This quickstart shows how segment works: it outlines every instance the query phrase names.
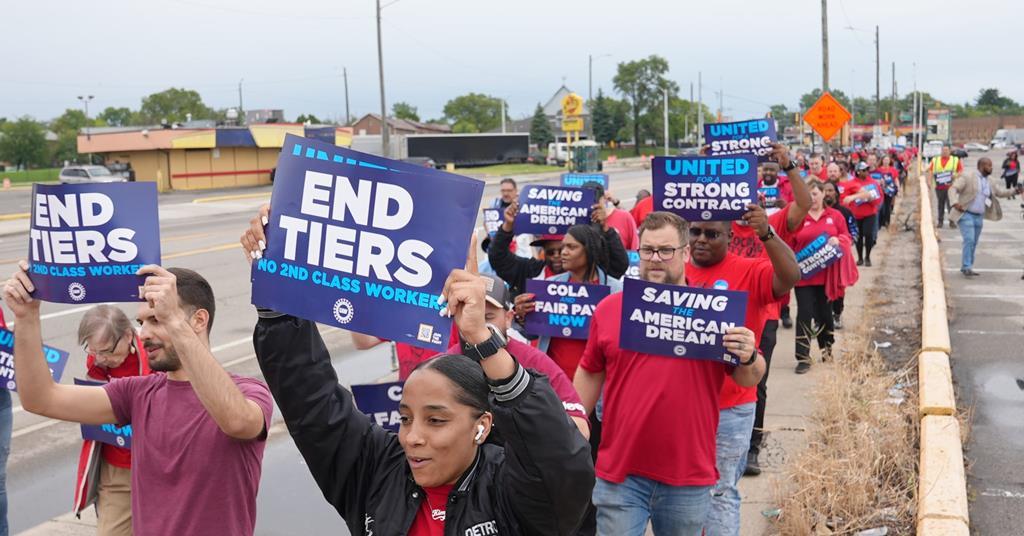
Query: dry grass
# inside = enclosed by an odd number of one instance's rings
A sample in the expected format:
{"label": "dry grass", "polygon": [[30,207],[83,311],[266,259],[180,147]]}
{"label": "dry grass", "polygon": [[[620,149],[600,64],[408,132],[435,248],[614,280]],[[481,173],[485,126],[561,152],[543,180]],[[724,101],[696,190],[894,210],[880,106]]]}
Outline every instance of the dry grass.
{"label": "dry grass", "polygon": [[[919,432],[916,419],[916,389],[906,387],[916,379],[916,356],[902,369],[895,372],[887,369],[883,359],[870,349],[863,333],[845,345],[848,349],[826,373],[814,395],[815,410],[808,424],[808,446],[789,465],[776,493],[782,511],[774,526],[783,535],[853,534],[860,530],[886,526],[891,534],[913,534],[915,519]],[[905,400],[900,404],[891,403],[889,390],[902,383]]]}

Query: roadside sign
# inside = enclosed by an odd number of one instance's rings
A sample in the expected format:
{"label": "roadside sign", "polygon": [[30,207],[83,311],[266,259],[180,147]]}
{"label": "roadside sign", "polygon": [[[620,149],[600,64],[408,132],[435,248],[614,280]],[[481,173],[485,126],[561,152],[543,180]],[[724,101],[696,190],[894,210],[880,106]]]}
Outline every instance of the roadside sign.
{"label": "roadside sign", "polygon": [[828,92],[825,92],[817,101],[804,115],[804,121],[810,125],[826,142],[833,138],[851,118],[851,114]]}
{"label": "roadside sign", "polygon": [[582,97],[574,93],[569,93],[561,100],[563,116],[567,118],[570,117],[575,117],[581,115],[583,110],[583,101]]}
{"label": "roadside sign", "polygon": [[563,131],[570,132],[577,132],[583,130],[583,119],[577,116],[575,117],[567,117],[563,118],[562,123],[562,127]]}

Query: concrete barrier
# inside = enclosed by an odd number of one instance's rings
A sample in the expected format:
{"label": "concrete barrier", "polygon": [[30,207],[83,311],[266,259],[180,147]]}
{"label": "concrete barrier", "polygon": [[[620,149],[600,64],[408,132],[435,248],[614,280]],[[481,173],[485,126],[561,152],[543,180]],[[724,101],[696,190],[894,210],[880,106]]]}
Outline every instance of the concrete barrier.
{"label": "concrete barrier", "polygon": [[918,536],[956,536],[969,534],[969,514],[961,437],[949,360],[951,353],[946,298],[942,266],[936,232],[932,222],[931,192],[925,176],[920,176],[920,217],[919,221],[922,256],[923,305],[922,310],[922,350],[919,355],[919,409],[921,416],[921,426],[917,529]]}

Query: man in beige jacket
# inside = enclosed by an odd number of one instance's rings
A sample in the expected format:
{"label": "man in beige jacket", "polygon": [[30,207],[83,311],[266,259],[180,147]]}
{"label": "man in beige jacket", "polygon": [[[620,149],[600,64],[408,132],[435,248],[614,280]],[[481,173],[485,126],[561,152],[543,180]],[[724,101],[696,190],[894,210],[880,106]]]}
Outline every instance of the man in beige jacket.
{"label": "man in beige jacket", "polygon": [[958,225],[963,241],[961,274],[970,277],[981,275],[972,269],[974,261],[976,247],[981,234],[984,219],[998,221],[1003,217],[998,197],[1008,198],[1019,190],[1001,188],[996,178],[992,176],[993,164],[989,158],[981,158],[978,162],[978,169],[974,172],[963,173],[955,179],[950,189],[950,199],[952,203],[950,219]]}

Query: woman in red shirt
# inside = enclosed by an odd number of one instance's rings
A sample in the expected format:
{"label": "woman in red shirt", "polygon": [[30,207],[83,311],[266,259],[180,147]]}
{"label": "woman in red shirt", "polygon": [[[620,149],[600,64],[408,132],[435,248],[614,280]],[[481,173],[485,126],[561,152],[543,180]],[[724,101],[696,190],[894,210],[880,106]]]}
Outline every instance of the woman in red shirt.
{"label": "woman in red shirt", "polygon": [[878,226],[877,215],[883,199],[881,186],[874,180],[869,177],[869,165],[862,161],[855,166],[855,177],[851,180],[840,184],[840,203],[850,209],[857,221],[858,231],[858,236],[856,244],[857,254],[857,266],[864,266],[871,267],[870,255],[876,239]]}
{"label": "woman in red shirt", "polygon": [[[131,450],[86,439],[81,452],[75,494],[74,510],[77,516],[92,503],[97,505],[97,536],[132,536],[131,495],[130,484]],[[78,340],[87,354],[87,375],[89,380],[107,382],[114,378],[147,375],[151,373],[146,353],[127,315],[121,309],[101,303],[86,312],[79,325]]]}
{"label": "woman in red shirt", "polygon": [[882,187],[884,195],[884,199],[879,211],[879,228],[887,228],[889,225],[893,207],[894,199],[899,193],[899,171],[895,168],[892,156],[888,154],[882,157],[880,166],[871,173],[872,178],[879,182]]}
{"label": "woman in red shirt", "polygon": [[[833,264],[824,269],[802,279],[795,286],[797,305],[796,342],[797,374],[807,373],[811,365],[810,352],[810,342],[813,336],[817,338],[823,361],[831,359],[831,347],[834,341],[833,331],[834,325],[832,310],[825,291],[827,271],[837,267]],[[810,181],[809,186],[812,200],[811,207],[802,225],[793,237],[793,249],[798,252],[798,262],[801,258],[800,251],[815,242],[821,235],[827,235],[827,244],[840,248],[840,239],[850,243],[850,237],[844,217],[838,210],[825,206],[822,184],[817,181]]]}

